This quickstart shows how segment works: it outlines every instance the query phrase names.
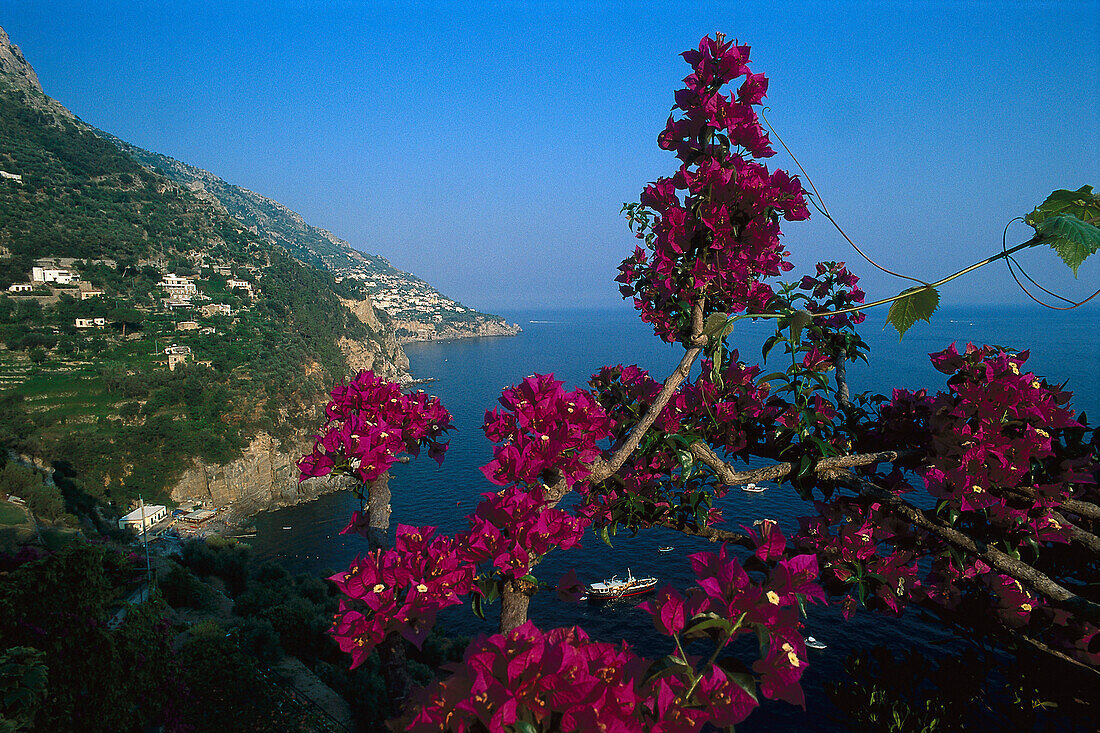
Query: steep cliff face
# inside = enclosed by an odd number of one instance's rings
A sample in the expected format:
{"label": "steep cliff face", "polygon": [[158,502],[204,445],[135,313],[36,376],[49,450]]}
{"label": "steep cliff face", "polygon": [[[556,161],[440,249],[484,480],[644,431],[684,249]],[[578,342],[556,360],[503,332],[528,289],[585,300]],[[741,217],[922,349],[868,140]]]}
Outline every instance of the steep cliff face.
{"label": "steep cliff face", "polygon": [[[238,458],[226,464],[209,464],[196,460],[172,488],[171,497],[174,501],[201,500],[215,506],[231,506],[233,515],[238,518],[263,510],[312,500],[325,493],[349,487],[347,482],[339,479],[321,478],[298,482],[297,460],[312,448],[312,433],[307,431],[282,444],[266,433],[259,434]],[[368,299],[359,301],[341,299],[342,304],[372,331],[376,338],[360,341],[341,339],[340,346],[352,371],[370,370],[387,379],[404,383],[411,381],[408,359],[394,335],[394,329],[382,323]]]}
{"label": "steep cliff face", "polygon": [[26,60],[18,46],[12,44],[6,32],[0,27],[0,76],[19,88],[40,93],[43,91],[35,71]]}
{"label": "steep cliff face", "polygon": [[339,345],[347,360],[349,368],[353,371],[370,370],[387,379],[407,384],[412,378],[409,372],[409,360],[398,342],[392,325],[382,324],[369,298],[359,301],[342,299],[341,302],[363,323],[371,330],[373,338],[363,341],[356,341],[346,338],[340,340]]}
{"label": "steep cliff face", "polygon": [[312,478],[299,484],[296,463],[312,446],[308,438],[280,447],[279,441],[262,432],[252,441],[239,458],[225,465],[209,465],[196,460],[170,492],[174,501],[201,500],[215,506],[230,507],[233,515],[238,518],[266,509],[312,500],[325,493],[347,487],[340,479]]}

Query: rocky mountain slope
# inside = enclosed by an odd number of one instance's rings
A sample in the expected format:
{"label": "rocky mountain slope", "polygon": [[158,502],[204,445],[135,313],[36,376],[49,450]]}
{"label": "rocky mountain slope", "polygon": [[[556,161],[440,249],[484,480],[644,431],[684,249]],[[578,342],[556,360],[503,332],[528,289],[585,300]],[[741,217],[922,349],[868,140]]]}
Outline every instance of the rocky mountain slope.
{"label": "rocky mountain slope", "polygon": [[391,318],[374,310],[364,285],[298,260],[288,248],[238,221],[222,204],[143,166],[42,92],[33,69],[0,29],[0,225],[0,437],[0,464],[10,452],[63,472],[67,508],[107,502],[123,513],[140,493],[148,502],[197,491],[218,503],[247,495],[257,508],[316,495],[318,487],[298,487],[291,470],[305,440],[316,430],[328,387],[354,370],[368,367],[394,380],[409,380],[408,365]]}
{"label": "rocky mountain slope", "polygon": [[483,336],[514,335],[521,329],[498,316],[479,312],[447,297],[421,279],[397,269],[383,257],[361,252],[327,230],[306,223],[302,216],[276,201],[245,188],[228,183],[214,174],[166,156],[131,145],[110,134],[99,133],[147,168],[163,174],[198,197],[223,207],[227,213],[254,233],[285,249],[301,261],[331,272],[337,277],[360,282],[376,307],[395,320],[399,339],[403,342]]}

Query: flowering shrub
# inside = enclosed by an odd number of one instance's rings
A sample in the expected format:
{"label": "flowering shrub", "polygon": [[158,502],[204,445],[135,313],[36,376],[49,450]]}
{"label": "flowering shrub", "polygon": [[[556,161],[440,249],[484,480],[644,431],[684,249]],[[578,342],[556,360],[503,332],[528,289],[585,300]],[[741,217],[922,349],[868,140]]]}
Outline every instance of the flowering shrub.
{"label": "flowering shrub", "polygon": [[[764,654],[752,665],[759,678],[760,692],[767,697],[804,705],[799,679],[806,666],[806,647],[798,628],[798,603],[824,597],[816,584],[817,562],[811,555],[785,559],[775,551],[775,543],[764,539],[756,557],[775,561],[765,583],[755,582],[736,559],[727,555],[724,547],[717,553],[699,553],[690,557],[700,587],[686,597],[667,587],[654,600],[639,607],[651,614],[657,631],[674,639],[676,651],[658,663],[638,656],[628,646],[593,641],[578,627],[540,631],[529,621],[508,632],[478,639],[467,648],[462,664],[452,666],[450,676],[421,690],[409,722],[408,730],[518,730],[555,731],[698,731],[707,723],[729,727],[743,721],[758,704],[754,675],[731,671],[716,662],[734,637],[753,632],[768,640]],[[682,652],[684,642],[709,637],[714,643],[713,655],[702,665]],[[770,538],[786,545],[777,528],[770,528]]]}
{"label": "flowering shrub", "polygon": [[486,494],[470,518],[470,528],[464,536],[464,557],[471,563],[489,563],[505,579],[520,579],[529,574],[532,566],[554,548],[565,550],[578,546],[588,523],[559,509],[549,507],[538,491],[530,492],[514,485],[496,494]]}
{"label": "flowering shrub", "polygon": [[462,546],[453,538],[433,536],[436,528],[399,525],[394,548],[387,550],[379,549],[354,561],[346,572],[338,573],[330,578],[347,598],[342,602],[332,630],[341,650],[352,654],[352,668],[361,664],[370,652],[391,633],[398,633],[419,647],[434,624],[436,612],[440,609],[462,603],[461,597],[470,593],[474,577],[474,567],[465,560]]}
{"label": "flowering shrub", "polygon": [[420,392],[409,394],[402,393],[399,385],[384,380],[370,371],[361,371],[349,383],[336,385],[331,392],[331,399],[326,408],[327,421],[323,435],[318,436],[312,452],[299,461],[300,480],[337,473],[354,475],[365,484],[386,473],[404,452],[416,457],[422,447],[427,446],[430,456],[441,463],[447,447],[441,439],[443,433],[451,428],[451,416],[437,399]]}
{"label": "flowering shrub", "polygon": [[[705,313],[763,311],[775,293],[762,279],[793,269],[780,242],[779,218],[795,222],[809,217],[799,180],[782,170],[771,172],[755,159],[775,155],[753,107],[760,105],[768,86],[767,78],[748,69],[749,47],[728,42],[720,35],[700,41],[699,48],[682,54],[693,70],[684,80],[685,87],[677,91],[675,108],[684,114],[678,119],[671,115],[657,142],[661,148],[674,151],[682,163],[677,173],[647,186],[638,203],[626,207],[631,223],[647,248],[640,247],[620,265],[618,280],[623,297],[631,297],[643,320],[654,325],[655,334],[671,342],[682,338],[688,329],[693,305],[705,302]],[[736,94],[721,91],[727,84],[745,77]]]}
{"label": "flowering shrub", "polygon": [[[1069,395],[1021,368],[1028,355],[987,347],[932,354],[933,365],[950,376],[946,393],[894,391],[892,399],[848,396],[844,362],[867,356],[858,332],[865,295],[844,262],[819,262],[815,273],[785,284],[767,281],[793,269],[780,242],[780,222],[809,218],[800,179],[759,162],[775,153],[756,115],[769,81],[748,68],[749,48],[717,35],[682,55],[691,67],[658,144],[680,160],[678,172],[647,185],[638,202],[624,206],[631,229],[644,243],[619,266],[620,289],[662,339],[684,345],[685,358],[663,384],[635,366],[603,367],[585,388],[569,392],[551,375],[534,375],[506,389],[482,425],[494,455],[481,472],[502,490],[486,494],[455,537],[434,536],[434,529],[399,526],[394,549],[372,551],[332,578],[345,595],[332,632],[357,666],[376,645],[399,636],[419,645],[441,609],[470,600],[475,612],[501,598],[501,633],[475,641],[450,676],[427,687],[405,717],[411,729],[681,731],[739,724],[758,704],[758,695],[804,706],[801,676],[808,663],[798,621],[806,604],[831,600],[849,617],[861,605],[896,615],[915,602],[945,615],[972,610],[1003,644],[1026,644],[1056,659],[1100,665],[1100,609],[1095,595],[1100,437],[1068,408]],[[697,586],[685,592],[667,587],[642,606],[674,651],[651,661],[622,646],[592,640],[578,627],[541,632],[526,620],[527,599],[540,587],[534,568],[551,550],[576,548],[589,526],[607,538],[620,524],[636,531],[659,525],[739,545],[753,553],[742,562],[726,549],[690,555]],[[424,448],[441,460],[451,417],[433,397],[410,395],[367,372],[333,390],[324,433],[300,464],[303,478],[338,473],[374,482],[400,458]],[[716,527],[723,515],[713,504],[733,485],[763,477],[785,479],[817,509],[791,541],[768,519],[739,535]],[[1027,219],[1037,238],[991,260],[1039,243],[1050,244],[1073,267],[1100,245],[1100,198],[1085,188],[1055,193]],[[764,359],[780,344],[790,364],[766,375],[724,344],[737,319],[771,318],[777,329],[764,343]],[[939,295],[931,284],[898,295],[887,319],[901,331],[934,312]],[[731,655],[729,645],[744,633],[758,636],[760,655],[749,668]],[[769,467],[736,472],[729,462],[751,456],[774,460]],[[686,654],[685,645],[706,638],[713,647],[708,659]],[[920,477],[936,508],[907,500]],[[558,585],[562,598],[576,596],[579,585],[572,570]],[[356,513],[345,532],[367,530],[367,519]],[[569,509],[557,507],[570,489],[577,498]],[[691,365],[703,354],[701,374],[691,380]]]}
{"label": "flowering shrub", "polygon": [[[1017,553],[1026,548],[1035,558],[1071,541],[1071,525],[1054,514],[1075,491],[1082,497],[1095,482],[1096,456],[1060,457],[1057,435],[1082,427],[1067,406],[1069,394],[1022,369],[1028,352],[1013,354],[997,348],[968,346],[962,355],[953,346],[930,357],[937,370],[950,375],[947,391],[933,395],[896,390],[892,400],[881,405],[876,440],[921,447],[928,457],[917,470],[946,523],[981,541],[1000,543]],[[900,521],[887,505],[844,498],[815,504],[820,514],[804,519],[798,545],[814,552],[823,563],[826,586],[842,596],[845,615],[849,617],[859,603],[897,613],[910,602],[926,600],[946,608],[957,608],[964,596],[985,604],[1008,628],[1024,628],[1044,600],[1015,579],[979,559],[960,560],[957,549],[942,537]],[[1036,622],[1035,634],[1052,634],[1053,641],[1085,660],[1076,639],[1067,645],[1059,614],[1052,612]],[[913,490],[896,472],[881,482],[899,492]],[[1091,639],[1095,626],[1078,624],[1079,633]],[[922,573],[918,560],[929,557]]]}

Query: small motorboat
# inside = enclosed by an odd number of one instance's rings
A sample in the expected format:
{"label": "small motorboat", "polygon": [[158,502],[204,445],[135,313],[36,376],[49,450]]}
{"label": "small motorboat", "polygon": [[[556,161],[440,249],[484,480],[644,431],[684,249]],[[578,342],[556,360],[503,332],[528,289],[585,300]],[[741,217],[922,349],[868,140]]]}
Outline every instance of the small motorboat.
{"label": "small motorboat", "polygon": [[669,546],[663,546],[657,548],[657,552],[662,553],[667,553],[673,551],[675,547]]}
{"label": "small motorboat", "polygon": [[654,577],[635,578],[629,568],[627,579],[621,579],[616,575],[602,581],[588,585],[586,591],[585,598],[590,601],[610,600],[639,595],[652,591],[659,580]]}
{"label": "small motorboat", "polygon": [[820,650],[827,648],[827,645],[812,636],[808,636],[805,640],[805,645],[809,648]]}
{"label": "small motorboat", "polygon": [[753,482],[751,482],[741,486],[742,491],[750,493],[761,493],[765,491],[767,487],[759,485]]}
{"label": "small motorboat", "polygon": [[285,530],[290,530],[293,528],[290,526],[283,526],[282,529]]}

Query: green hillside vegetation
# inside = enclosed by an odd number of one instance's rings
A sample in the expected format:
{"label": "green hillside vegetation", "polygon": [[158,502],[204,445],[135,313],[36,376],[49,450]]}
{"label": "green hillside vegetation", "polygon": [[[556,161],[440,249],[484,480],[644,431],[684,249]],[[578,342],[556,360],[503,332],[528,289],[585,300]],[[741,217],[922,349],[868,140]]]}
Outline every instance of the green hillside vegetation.
{"label": "green hillside vegetation", "polygon": [[[37,259],[54,258],[104,294],[81,301],[78,287],[40,286],[32,293],[0,294],[0,388],[8,399],[0,413],[0,446],[63,466],[80,495],[126,507],[139,492],[149,499],[158,498],[195,456],[210,462],[227,462],[261,430],[284,439],[314,423],[316,396],[348,372],[339,339],[380,339],[338,302],[340,298],[361,298],[359,286],[306,265],[255,235],[220,210],[162,176],[149,171],[37,92],[8,87],[0,80],[0,169],[22,175],[22,184],[5,178],[0,185],[0,289],[28,279]],[[232,315],[202,316],[196,309],[168,310],[163,303],[170,295],[157,286],[166,272],[192,276],[201,296],[232,307]],[[174,344],[191,348],[188,362],[169,372],[163,349]],[[226,271],[251,283],[256,297],[226,287]],[[76,319],[102,318],[102,326],[78,328]],[[180,321],[197,321],[195,330],[177,330]]]}
{"label": "green hillside vegetation", "polygon": [[[172,559],[153,556],[155,591],[146,594],[145,554],[108,541],[74,538],[52,551],[29,545],[0,555],[0,697],[0,731],[136,731],[158,729],[236,732],[279,731],[336,731],[345,729],[310,701],[284,671],[286,662],[296,658],[315,679],[349,702],[356,731],[379,731],[390,710],[376,653],[356,670],[348,670],[337,644],[326,631],[340,599],[335,585],[312,575],[293,576],[277,564],[253,560],[249,547],[232,540],[193,541]],[[434,678],[445,663],[460,660],[466,639],[448,640],[434,632],[420,650],[407,646],[413,678],[422,685]]]}
{"label": "green hillside vegetation", "polygon": [[[365,279],[374,283],[368,289],[372,296],[400,293],[407,301],[417,296],[429,298],[435,305],[424,308],[406,306],[391,311],[394,316],[416,320],[432,320],[437,314],[445,324],[474,324],[504,321],[500,316],[474,311],[440,293],[424,280],[396,268],[383,257],[358,251],[347,242],[325,230],[306,223],[300,215],[274,200],[244,188],[229,183],[209,172],[158,153],[142,149],[97,129],[97,133],[147,168],[162,173],[181,187],[198,189],[214,199],[236,220],[271,243],[284,247],[298,260],[352,281]],[[403,330],[404,335],[415,336],[415,331]]]}

